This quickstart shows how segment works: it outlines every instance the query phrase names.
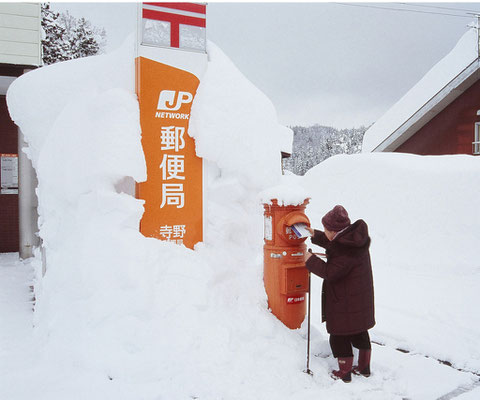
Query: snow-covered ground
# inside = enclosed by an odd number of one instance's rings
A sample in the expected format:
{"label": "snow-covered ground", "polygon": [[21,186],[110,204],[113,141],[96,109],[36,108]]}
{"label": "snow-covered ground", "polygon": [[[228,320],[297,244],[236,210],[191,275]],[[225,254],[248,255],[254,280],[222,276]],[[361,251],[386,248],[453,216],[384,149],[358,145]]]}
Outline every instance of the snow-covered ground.
{"label": "snow-covered ground", "polygon": [[[222,259],[215,262],[213,257],[220,250],[202,246],[186,259],[201,261],[208,252],[212,254],[207,264],[196,264],[204,272],[210,268],[217,270],[204,289],[212,293],[204,298],[187,296],[203,281],[198,275],[195,284],[178,264],[167,275],[176,292],[181,286],[189,288],[156,310],[158,323],[180,325],[180,331],[160,327],[157,339],[173,346],[176,359],[172,365],[165,365],[162,352],[157,354],[159,369],[151,366],[159,375],[140,378],[132,367],[130,376],[116,377],[112,380],[98,371],[78,365],[78,359],[63,360],[62,368],[51,364],[58,361],[58,355],[33,361],[29,355],[37,352],[30,330],[32,315],[28,286],[31,278],[27,263],[14,262],[14,254],[2,258],[2,285],[7,284],[1,307],[2,319],[13,330],[9,333],[7,358],[12,358],[17,368],[4,377],[11,383],[0,398],[24,399],[32,397],[58,400],[68,394],[74,398],[177,399],[196,397],[200,399],[262,399],[266,398],[297,399],[325,397],[331,399],[476,399],[478,395],[480,352],[476,343],[480,330],[476,307],[479,301],[480,269],[474,254],[475,237],[474,231],[478,218],[469,207],[479,183],[479,160],[468,156],[424,157],[394,154],[334,156],[309,172],[304,178],[285,177],[286,186],[302,185],[313,197],[306,211],[315,225],[332,204],[341,203],[349,209],[352,219],[364,218],[370,226],[376,295],[377,326],[370,331],[374,341],[372,366],[373,374],[370,378],[357,378],[349,385],[332,381],[327,372],[336,365],[331,356],[324,327],[319,322],[320,280],[314,281],[312,298],[314,323],[311,367],[315,373],[313,379],[302,373],[305,363],[305,327],[292,333],[268,313],[261,291],[261,246],[246,245],[257,259],[243,258],[244,262],[252,263],[256,281],[250,282],[236,270],[242,257],[228,240],[223,240],[224,251]],[[202,348],[207,343],[210,353],[200,361],[193,346]],[[262,225],[261,206],[251,209],[258,226]],[[190,391],[186,394],[180,386],[184,379]],[[164,254],[174,255],[173,249],[165,245]],[[145,340],[145,334],[138,334],[138,346]],[[448,252],[463,255],[456,260]],[[181,332],[178,341],[170,334]],[[33,384],[25,386],[20,383],[26,379]],[[422,239],[421,249],[413,244]],[[253,285],[256,289],[252,292],[244,288]],[[97,349],[100,358],[108,354]],[[187,255],[178,247],[177,255]],[[66,338],[71,347],[79,346]],[[43,388],[42,394],[37,392],[38,384]],[[446,365],[438,360],[450,362],[453,366]],[[144,357],[145,362],[153,362],[149,357]],[[188,330],[189,340],[182,332]],[[217,316],[213,322],[211,312]]]}
{"label": "snow-covered ground", "polygon": [[[479,303],[480,265],[476,253],[480,159],[466,156],[422,157],[393,154],[337,156],[325,161],[303,177],[281,176],[279,156],[286,130],[277,123],[273,106],[266,97],[245,79],[219,48],[209,45],[209,68],[200,85],[192,111],[191,124],[198,151],[206,163],[206,239],[194,250],[144,237],[137,231],[143,203],[118,189],[126,176],[142,182],[146,177],[141,147],[138,108],[133,91],[133,47],[127,44],[120,52],[48,66],[29,73],[13,82],[7,96],[9,111],[29,142],[28,152],[38,173],[40,231],[46,251],[47,272],[42,278],[40,256],[29,262],[17,262],[14,255],[2,256],[1,303],[2,356],[0,373],[0,399],[24,400],[29,399],[227,400],[302,399],[469,399],[477,392],[480,352],[475,343],[480,333],[480,319],[475,306]],[[327,374],[336,364],[329,351],[328,337],[319,321],[319,280],[313,283],[312,377],[305,374],[306,326],[292,332],[268,312],[262,277],[263,223],[261,193],[279,194],[291,201],[300,194],[312,196],[306,213],[318,228],[322,215],[336,204],[344,204],[353,219],[364,218],[370,226],[378,324],[371,332],[374,343],[371,378],[357,378],[350,384],[334,381]],[[36,309],[32,316],[29,287],[34,274]],[[238,112],[243,103],[247,112]]]}
{"label": "snow-covered ground", "polygon": [[[0,257],[0,374],[1,378],[8,372],[21,370],[26,363],[30,362],[30,357],[33,322],[33,270],[29,262],[21,262],[18,258],[18,253],[2,253]],[[2,379],[1,385],[5,385],[7,381]]]}
{"label": "snow-covered ground", "polygon": [[[377,324],[372,331],[372,339],[386,350],[399,349],[410,352],[408,358],[430,357],[423,361],[426,367],[433,359],[450,363],[456,368],[478,374],[480,370],[480,353],[477,343],[480,332],[480,316],[476,310],[480,297],[477,287],[480,283],[480,263],[476,254],[476,228],[480,223],[480,216],[474,211],[480,183],[480,159],[470,156],[436,156],[429,157],[401,154],[375,154],[332,157],[307,173],[303,181],[304,186],[315,192],[307,211],[312,221],[318,221],[334,204],[343,204],[350,212],[351,220],[362,218],[369,224],[372,241],[371,249],[374,272]],[[417,372],[401,384],[411,398],[431,398],[434,389],[438,397],[448,384],[455,381],[431,372],[422,372],[418,363],[411,367]],[[395,369],[391,379],[396,381],[405,370],[405,365],[397,367],[393,361],[390,366]],[[471,374],[468,379],[478,383],[478,375]],[[316,279],[314,292],[319,293],[320,282]],[[415,386],[424,390],[423,394],[415,391]]]}

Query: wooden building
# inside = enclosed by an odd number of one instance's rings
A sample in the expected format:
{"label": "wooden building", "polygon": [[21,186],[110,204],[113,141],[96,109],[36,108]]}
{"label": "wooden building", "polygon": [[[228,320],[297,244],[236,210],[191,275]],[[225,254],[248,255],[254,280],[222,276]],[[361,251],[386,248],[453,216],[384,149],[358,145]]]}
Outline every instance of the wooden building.
{"label": "wooden building", "polygon": [[479,28],[472,28],[462,37],[453,50],[430,70],[410,91],[373,125],[365,133],[362,152],[399,152],[423,155],[471,154],[480,155],[480,71]]}
{"label": "wooden building", "polygon": [[[19,76],[32,69],[41,65],[41,12],[40,3],[0,3],[0,144],[1,166],[0,174],[1,178],[0,205],[0,252],[22,252],[22,234],[28,234],[27,230],[20,229],[22,217],[31,225],[32,204],[30,193],[22,213],[21,193],[19,197],[19,177],[23,173],[26,178],[20,181],[20,193],[22,184],[28,186],[26,190],[31,193],[32,189],[32,183],[30,177],[34,176],[33,170],[29,161],[19,149],[24,146],[22,136],[17,127],[11,120],[7,109],[6,96],[9,85]],[[30,233],[28,238],[23,237],[23,241],[27,246],[27,252],[23,254],[28,257],[35,240]]]}

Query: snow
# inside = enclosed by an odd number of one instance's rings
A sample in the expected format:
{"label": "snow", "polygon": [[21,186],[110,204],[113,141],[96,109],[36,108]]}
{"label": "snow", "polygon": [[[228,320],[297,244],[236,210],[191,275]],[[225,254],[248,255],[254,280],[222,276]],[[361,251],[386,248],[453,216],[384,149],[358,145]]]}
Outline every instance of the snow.
{"label": "snow", "polygon": [[[40,254],[28,262],[15,261],[14,255],[0,257],[2,279],[0,283],[2,330],[1,343],[0,398],[16,400],[33,399],[219,399],[435,399],[460,387],[473,388],[478,377],[468,371],[479,371],[480,350],[476,346],[480,325],[475,306],[479,301],[480,268],[475,250],[479,216],[474,207],[478,203],[479,163],[473,156],[425,157],[382,154],[332,157],[311,170],[305,177],[281,176],[279,149],[282,133],[272,104],[241,75],[220,49],[209,43],[209,66],[194,102],[191,123],[199,155],[206,159],[206,239],[193,250],[141,236],[137,227],[143,211],[142,202],[116,190],[127,179],[145,180],[145,164],[141,148],[138,109],[133,90],[133,46],[128,41],[122,49],[112,54],[56,64],[26,74],[11,85],[7,97],[10,113],[25,135],[38,177],[40,229],[46,252],[47,271],[43,278]],[[287,329],[268,311],[263,282],[263,230],[262,201],[269,201],[274,195],[287,205],[312,197],[306,213],[317,228],[324,213],[337,204],[344,204],[352,219],[365,218],[371,231],[378,325],[371,332],[374,343],[371,378],[356,378],[348,385],[331,379],[327,373],[336,365],[328,346],[328,337],[319,320],[319,280],[312,287],[312,377],[305,374],[306,324],[294,331]],[[35,271],[35,314],[31,315],[28,287]],[[439,363],[436,359],[448,361],[466,373]],[[411,351],[407,354],[397,351],[396,347]]]}
{"label": "snow", "polygon": [[346,156],[333,156],[305,175],[305,183],[308,187],[317,186],[318,190],[307,209],[312,225],[321,225],[320,218],[336,204],[342,204],[349,212],[351,220],[362,218],[368,223],[372,240],[371,251],[376,292],[376,314],[377,324],[374,330],[376,340],[387,345],[431,356],[437,359],[451,362],[455,367],[473,371],[480,370],[480,351],[476,344],[480,329],[480,316],[476,310],[480,295],[477,288],[480,283],[480,264],[477,253],[476,230],[480,223],[480,216],[476,210],[480,180],[480,159],[473,156],[419,156],[394,153],[375,153]]}
{"label": "snow", "polygon": [[16,369],[21,367],[24,361],[23,359],[17,356],[23,352],[23,346],[29,341],[31,334],[32,322],[33,294],[30,288],[33,284],[33,272],[29,263],[19,262],[17,253],[2,253],[0,256],[0,280],[1,284],[0,297],[0,366],[0,377],[4,374],[6,369]]}
{"label": "snow", "polygon": [[303,204],[305,200],[310,199],[312,195],[310,191],[300,184],[297,176],[287,171],[288,173],[282,177],[279,184],[268,188],[264,190],[259,194],[260,202],[264,204],[272,204],[272,200],[277,200],[277,204],[285,206],[292,205],[294,206]]}
{"label": "snow", "polygon": [[[290,129],[280,125],[273,105],[267,97],[241,74],[231,61],[210,41],[207,49],[210,63],[206,73],[202,79],[193,104],[189,134],[196,139],[196,152],[200,157],[214,161],[223,173],[230,174],[234,173],[243,183],[266,187],[275,184],[281,174],[281,151],[291,151],[291,144],[293,140],[293,133]],[[290,142],[290,147],[285,149],[284,142]]]}
{"label": "snow", "polygon": [[412,88],[393,106],[379,119],[368,129],[364,136],[362,150],[364,152],[371,152],[394,132],[399,128],[425,104],[467,67],[478,58],[478,30],[474,28],[470,28],[462,37],[452,51],[441,60]]}
{"label": "snow", "polygon": [[456,396],[456,400],[477,400],[480,396],[480,387],[478,387],[473,390],[462,394],[460,394],[457,398]]}

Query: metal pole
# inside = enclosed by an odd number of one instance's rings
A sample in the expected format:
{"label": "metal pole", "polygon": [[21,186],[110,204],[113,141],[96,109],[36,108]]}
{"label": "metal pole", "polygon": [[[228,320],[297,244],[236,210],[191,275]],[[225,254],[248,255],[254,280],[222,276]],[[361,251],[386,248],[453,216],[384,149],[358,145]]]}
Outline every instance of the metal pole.
{"label": "metal pole", "polygon": [[36,174],[31,162],[21,148],[28,146],[24,140],[23,133],[18,129],[18,179],[19,191],[18,195],[19,207],[19,254],[21,259],[29,258],[33,256],[33,248],[39,246],[38,227],[37,223],[38,219],[37,208],[38,203],[35,191],[38,184]]}
{"label": "metal pole", "polygon": [[310,355],[310,327],[311,301],[311,274],[309,271],[308,290],[308,302],[307,311],[308,315],[307,324],[307,356],[306,369],[304,372],[310,375],[314,375],[313,374],[309,367]]}

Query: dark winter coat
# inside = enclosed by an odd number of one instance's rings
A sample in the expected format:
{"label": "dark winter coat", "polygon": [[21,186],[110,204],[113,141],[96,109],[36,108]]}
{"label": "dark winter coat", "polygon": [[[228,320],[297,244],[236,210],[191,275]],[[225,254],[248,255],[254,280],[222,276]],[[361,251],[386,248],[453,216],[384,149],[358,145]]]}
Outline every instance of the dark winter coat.
{"label": "dark winter coat", "polygon": [[374,295],[372,271],[369,251],[370,241],[367,224],[362,220],[358,220],[340,233],[330,242],[323,232],[316,230],[311,242],[326,249],[327,263],[316,256],[311,256],[306,264],[308,270],[324,279],[322,289],[322,322],[326,321],[327,332],[334,335],[350,335],[366,331],[375,325],[374,310]]}

